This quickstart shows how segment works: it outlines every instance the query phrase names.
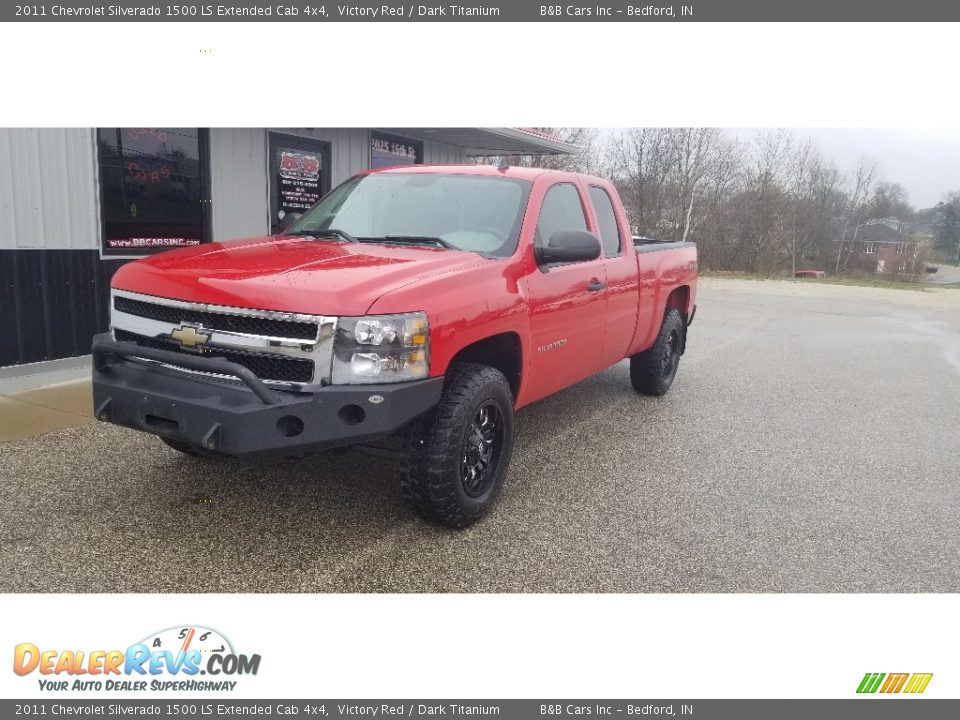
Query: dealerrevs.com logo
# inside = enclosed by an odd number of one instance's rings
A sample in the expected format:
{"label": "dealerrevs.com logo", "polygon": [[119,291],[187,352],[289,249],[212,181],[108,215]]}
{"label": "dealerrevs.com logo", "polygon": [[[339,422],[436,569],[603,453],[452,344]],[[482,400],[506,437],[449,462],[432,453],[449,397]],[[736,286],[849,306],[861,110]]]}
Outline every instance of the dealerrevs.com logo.
{"label": "dealerrevs.com logo", "polygon": [[170,628],[150,635],[122,650],[68,650],[42,649],[33,643],[19,643],[14,650],[13,671],[20,676],[35,676],[42,691],[106,691],[127,692],[160,691],[231,691],[236,688],[239,676],[257,675],[261,660],[260,654],[237,654],[228,640],[215,630],[197,626]]}

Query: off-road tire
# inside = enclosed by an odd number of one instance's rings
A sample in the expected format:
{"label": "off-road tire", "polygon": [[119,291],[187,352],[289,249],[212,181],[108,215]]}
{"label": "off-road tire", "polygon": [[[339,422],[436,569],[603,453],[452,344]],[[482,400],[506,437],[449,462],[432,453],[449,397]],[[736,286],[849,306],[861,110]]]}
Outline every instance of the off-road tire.
{"label": "off-road tire", "polygon": [[[512,453],[514,438],[514,414],[512,393],[504,374],[493,368],[475,363],[462,363],[450,367],[438,407],[413,423],[408,430],[405,453],[399,471],[401,493],[405,501],[424,518],[454,528],[463,528],[475,522],[492,508],[502,488]],[[497,418],[490,431],[496,430],[488,467],[489,474],[471,495],[468,489],[476,474],[476,465],[465,471],[469,452],[476,459],[477,418],[490,417],[495,407]]]}
{"label": "off-road tire", "polygon": [[656,340],[652,348],[630,357],[630,376],[633,387],[638,393],[655,396],[664,395],[670,388],[675,378],[683,348],[685,331],[683,315],[677,309],[670,309],[665,314]]}
{"label": "off-road tire", "polygon": [[214,459],[223,458],[222,454],[186,442],[160,436],[160,440],[171,448],[183,454],[193,457],[207,459]]}

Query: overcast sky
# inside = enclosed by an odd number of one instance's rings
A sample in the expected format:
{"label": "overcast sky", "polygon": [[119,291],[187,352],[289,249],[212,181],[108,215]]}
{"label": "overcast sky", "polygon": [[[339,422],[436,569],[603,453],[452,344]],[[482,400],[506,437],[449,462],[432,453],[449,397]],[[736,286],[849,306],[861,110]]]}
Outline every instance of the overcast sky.
{"label": "overcast sky", "polygon": [[[919,209],[933,206],[949,191],[960,190],[960,127],[951,129],[894,129],[882,128],[860,129],[832,128],[798,128],[790,130],[798,140],[811,136],[825,156],[831,158],[843,172],[852,171],[861,155],[868,155],[880,164],[881,179],[899,183],[908,191],[911,205]],[[731,130],[743,139],[750,139],[763,130],[753,128]]]}

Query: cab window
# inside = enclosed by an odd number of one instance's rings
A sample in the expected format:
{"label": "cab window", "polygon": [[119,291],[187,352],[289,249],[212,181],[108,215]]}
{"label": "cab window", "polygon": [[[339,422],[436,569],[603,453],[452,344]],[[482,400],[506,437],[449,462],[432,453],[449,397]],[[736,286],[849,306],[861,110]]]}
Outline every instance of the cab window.
{"label": "cab window", "polygon": [[545,245],[553,233],[562,230],[587,230],[588,228],[583,206],[578,191],[574,185],[569,183],[561,183],[551,187],[547,192],[541,208],[536,228],[535,243],[539,246]]}
{"label": "cab window", "polygon": [[598,227],[605,255],[609,257],[620,254],[622,247],[622,240],[615,210],[610,196],[602,187],[590,186],[589,190],[590,198],[597,216]]}

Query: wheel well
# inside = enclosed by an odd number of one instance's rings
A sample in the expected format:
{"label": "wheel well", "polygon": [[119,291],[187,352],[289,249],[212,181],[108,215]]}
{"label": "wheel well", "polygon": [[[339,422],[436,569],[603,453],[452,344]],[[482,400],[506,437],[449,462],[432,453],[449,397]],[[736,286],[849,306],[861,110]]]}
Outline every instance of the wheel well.
{"label": "wheel well", "polygon": [[690,294],[690,286],[681,286],[674,289],[667,298],[665,313],[672,309],[676,309],[680,311],[686,321]]}
{"label": "wheel well", "polygon": [[687,312],[689,305],[690,290],[689,286],[681,286],[674,289],[668,297],[664,313],[664,318],[670,310],[675,309],[680,312],[683,319],[682,325],[680,355],[685,354],[686,336],[687,334],[686,329],[689,318]]}
{"label": "wheel well", "polygon": [[474,343],[458,351],[452,359],[451,364],[458,362],[472,362],[493,367],[502,372],[509,384],[514,398],[517,397],[520,387],[522,368],[522,351],[519,337],[516,333],[508,332],[489,337]]}

